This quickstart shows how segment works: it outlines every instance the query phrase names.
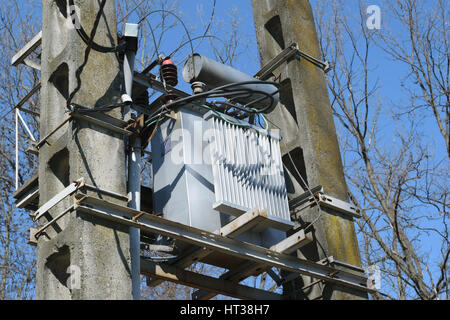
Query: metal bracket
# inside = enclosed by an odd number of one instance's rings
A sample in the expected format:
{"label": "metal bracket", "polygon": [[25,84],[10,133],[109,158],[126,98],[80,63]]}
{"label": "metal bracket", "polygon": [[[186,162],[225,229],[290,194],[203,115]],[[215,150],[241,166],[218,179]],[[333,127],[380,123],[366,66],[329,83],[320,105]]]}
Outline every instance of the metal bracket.
{"label": "metal bracket", "polygon": [[173,111],[169,112],[171,113],[164,115],[167,117],[172,119],[176,121],[178,120],[178,114]]}
{"label": "metal bracket", "polygon": [[259,72],[254,75],[255,78],[262,80],[266,80],[272,76],[272,72],[282,64],[292,58],[296,58],[298,59],[302,58],[312,63],[323,70],[327,74],[331,69],[329,62],[325,61],[325,62],[317,59],[300,50],[297,43],[293,43],[279,54],[265,65]]}
{"label": "metal bracket", "polygon": [[73,205],[71,206],[58,215],[56,217],[46,224],[41,228],[34,234],[35,239],[38,239],[43,233],[46,229],[55,223],[64,216],[68,213],[74,210],[75,205]]}
{"label": "metal bracket", "polygon": [[323,186],[319,185],[311,189],[297,197],[289,201],[289,206],[290,210],[292,210],[296,208],[302,204],[308,201],[312,198],[314,194],[319,193],[323,193]]}
{"label": "metal bracket", "polygon": [[60,202],[65,198],[70,195],[74,193],[80,188],[84,185],[84,178],[80,178],[80,179],[75,181],[62,191],[56,195],[42,206],[33,214],[31,216],[33,217],[33,221],[36,221],[40,219],[43,215]]}
{"label": "metal bracket", "polygon": [[119,119],[110,116],[100,112],[98,113],[83,114],[75,112],[72,112],[71,115],[73,118],[91,123],[99,126],[106,129],[123,135],[130,136],[134,133],[124,128],[129,124],[128,123]]}
{"label": "metal bracket", "polygon": [[29,238],[27,243],[30,245],[35,246],[37,246],[36,234],[38,230],[34,228],[30,228],[29,231]]}
{"label": "metal bracket", "polygon": [[41,31],[29,42],[12,58],[11,63],[12,66],[17,66],[22,63],[23,63],[26,58],[37,48],[41,45],[42,41],[42,31]]}
{"label": "metal bracket", "polygon": [[316,197],[318,197],[319,205],[330,208],[342,213],[352,216],[356,218],[361,218],[360,211],[360,209],[355,206],[354,206],[349,203],[333,197],[325,194],[320,193],[316,193]]}
{"label": "metal bracket", "polygon": [[154,233],[180,240],[197,246],[204,247],[223,254],[243,258],[266,266],[270,266],[283,269],[292,272],[307,275],[366,292],[373,291],[366,286],[367,278],[365,275],[356,275],[340,269],[337,276],[330,276],[336,269],[327,266],[323,266],[314,262],[297,258],[254,245],[201,230],[185,225],[149,214],[142,216],[138,222],[134,222],[130,219],[140,213],[139,211],[112,203],[99,199],[88,197],[75,209],[83,212],[122,224],[141,229],[143,234],[152,234]]}
{"label": "metal bracket", "polygon": [[296,55],[298,50],[298,45],[295,43],[293,43],[265,65],[260,71],[253,76],[256,78],[262,80],[267,80],[272,74],[272,72],[282,64],[292,57]]}
{"label": "metal bracket", "polygon": [[[361,218],[360,213],[361,209],[347,202],[328,195],[323,193],[323,186],[318,186],[311,189],[311,192],[309,191],[290,201],[289,200],[289,204],[290,210],[295,210],[300,211],[309,207],[316,205],[316,200],[320,206],[327,207],[344,214],[346,214],[356,218]],[[312,193],[314,197],[310,194]]]}
{"label": "metal bracket", "polygon": [[297,50],[297,52],[298,56],[312,63],[323,70],[326,74],[327,73],[332,69],[328,61],[322,61],[315,58],[299,50]]}

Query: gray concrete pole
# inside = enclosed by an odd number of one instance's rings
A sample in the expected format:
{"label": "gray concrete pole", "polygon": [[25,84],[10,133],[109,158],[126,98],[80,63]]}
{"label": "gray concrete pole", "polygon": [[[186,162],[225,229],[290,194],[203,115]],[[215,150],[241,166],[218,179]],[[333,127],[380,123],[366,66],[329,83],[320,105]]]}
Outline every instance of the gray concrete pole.
{"label": "gray concrete pole", "polygon": [[[287,182],[289,197],[294,198],[307,190],[299,174],[303,177],[310,188],[320,185],[324,186],[325,193],[348,202],[347,190],[335,127],[333,120],[324,73],[320,68],[305,60],[298,61],[294,59],[280,66],[275,72],[280,78],[283,86],[280,97],[281,103],[267,118],[281,129],[283,160],[288,177]],[[311,6],[308,0],[252,0],[259,51],[262,65],[268,62],[293,42],[297,43],[300,49],[313,57],[320,58],[319,44]],[[361,262],[354,224],[351,217],[323,208],[323,214],[313,227],[315,243],[297,252],[298,256],[318,261],[329,256],[349,264],[359,266]],[[301,288],[311,283],[311,279],[304,277],[300,280],[291,282],[284,287],[285,294],[290,298],[348,299],[367,298],[366,294],[330,285],[317,284],[302,292]],[[296,224],[303,227],[314,221],[318,213],[316,208],[297,214]]]}
{"label": "gray concrete pole", "polygon": [[[132,299],[132,283],[129,229],[88,215],[72,212],[46,231],[47,235],[39,237],[38,244],[36,287],[36,299]],[[119,63],[115,53],[102,53],[92,50],[79,82],[76,77],[76,71],[83,63],[87,47],[72,25],[68,1],[56,0],[42,0],[43,33],[42,50],[40,136],[44,136],[58,126],[67,116],[66,102],[71,92],[79,86],[79,90],[72,101],[89,107],[119,103],[121,81]],[[75,180],[84,177],[86,184],[126,196],[126,160],[124,136],[79,120],[69,122],[59,130],[39,149],[39,178],[40,206],[46,202]],[[113,46],[117,44],[115,1],[107,1],[94,41],[105,46]],[[100,5],[98,0],[75,0],[74,4],[79,8],[81,24],[89,35]],[[88,194],[126,207],[126,200],[100,191],[89,191]],[[70,206],[72,200],[68,199],[51,209],[41,223],[45,223]],[[120,108],[107,113],[117,118],[123,117]]]}

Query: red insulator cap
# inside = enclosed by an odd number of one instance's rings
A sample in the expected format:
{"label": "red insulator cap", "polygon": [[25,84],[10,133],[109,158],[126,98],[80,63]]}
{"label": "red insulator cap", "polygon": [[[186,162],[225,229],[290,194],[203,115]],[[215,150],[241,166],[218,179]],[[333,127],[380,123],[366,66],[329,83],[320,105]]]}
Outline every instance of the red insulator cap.
{"label": "red insulator cap", "polygon": [[163,65],[174,65],[174,62],[172,60],[168,59],[167,59],[163,61],[162,64]]}

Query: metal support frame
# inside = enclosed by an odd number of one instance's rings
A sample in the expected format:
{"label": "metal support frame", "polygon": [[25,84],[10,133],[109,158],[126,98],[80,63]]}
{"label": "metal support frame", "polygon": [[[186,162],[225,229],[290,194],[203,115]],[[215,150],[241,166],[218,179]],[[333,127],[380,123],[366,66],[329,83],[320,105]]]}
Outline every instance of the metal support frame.
{"label": "metal support frame", "polygon": [[33,142],[37,142],[35,138],[25,121],[20,113],[20,112],[17,108],[17,113],[18,117],[27,133],[29,137]]}
{"label": "metal support frame", "polygon": [[[83,188],[89,190],[100,193],[101,194],[109,196],[125,201],[129,202],[129,196],[127,195],[119,194],[119,193],[104,189],[100,188],[99,187],[90,185],[85,183],[83,186]],[[82,188],[81,186],[80,189]]]}
{"label": "metal support frame", "polygon": [[133,79],[136,84],[143,86],[147,88],[150,88],[164,94],[170,91],[172,93],[180,97],[186,97],[190,96],[190,94],[175,88],[169,85],[165,85],[161,82],[157,80],[156,81],[156,77],[150,74],[150,75],[143,74],[138,72],[134,72],[134,77]]}
{"label": "metal support frame", "polygon": [[356,218],[361,218],[360,211],[360,209],[353,205],[349,203],[328,195],[320,193],[317,194],[318,197],[319,205],[323,205],[322,206],[331,208],[339,212],[352,216]]}
{"label": "metal support frame", "polygon": [[37,231],[38,230],[34,228],[30,228],[29,231],[29,238],[27,242],[28,244],[33,246],[37,246],[37,241],[35,236]]}
{"label": "metal support frame", "polygon": [[80,179],[75,181],[59,193],[52,198],[38,209],[35,213],[31,215],[33,217],[33,221],[36,221],[40,219],[43,215],[60,202],[68,196],[72,195],[73,194],[80,188],[84,185],[84,178],[80,178]]}
{"label": "metal support frame", "polygon": [[123,135],[129,136],[133,135],[133,132],[123,128],[128,125],[128,123],[105,114],[92,112],[92,114],[87,115],[75,112],[71,112],[67,118],[53,130],[35,145],[37,149],[41,148],[43,144],[47,143],[47,140],[67,123],[75,118],[75,119],[88,122],[97,125],[101,127]]}
{"label": "metal support frame", "polygon": [[275,281],[278,286],[280,286],[282,283],[282,279],[278,276],[280,275],[276,274],[274,270],[270,268],[266,271],[269,276]]}
{"label": "metal support frame", "polygon": [[366,292],[373,292],[374,290],[366,287],[367,277],[364,275],[358,274],[321,265],[314,262],[294,257],[257,246],[221,236],[213,233],[191,227],[172,221],[167,220],[150,214],[144,214],[135,222],[130,219],[140,213],[139,211],[102,200],[90,197],[86,197],[81,203],[75,206],[75,210],[93,215],[108,220],[118,223],[138,228],[145,234],[159,234],[185,242],[210,249],[228,255],[252,261],[262,265],[276,267],[288,271],[309,276]]}
{"label": "metal support frame", "polygon": [[319,193],[323,193],[323,186],[319,185],[319,186],[314,187],[297,197],[291,200],[289,200],[289,206],[291,210],[299,206],[305,202],[311,199],[314,195],[315,194],[319,192]]}
{"label": "metal support frame", "polygon": [[16,207],[19,208],[25,208],[31,203],[39,197],[39,187],[37,184],[36,186],[32,187],[32,189],[27,193],[25,197],[21,198],[19,202],[16,203]]}
{"label": "metal support frame", "polygon": [[298,49],[298,45],[295,43],[293,43],[285,49],[279,54],[265,65],[262,69],[255,74],[254,77],[261,80],[267,80],[272,74],[272,72],[282,64],[297,54]]}
{"label": "metal support frame", "polygon": [[[374,289],[367,287],[367,277],[354,268],[355,272],[346,271],[310,261],[293,257],[273,250],[291,251],[293,245],[284,245],[297,238],[303,245],[310,242],[309,235],[304,235],[301,230],[292,236],[283,241],[275,248],[268,249],[236,240],[231,237],[236,236],[235,230],[241,229],[226,228],[229,237],[225,237],[219,234],[201,230],[127,207],[111,203],[107,201],[75,192],[84,186],[84,179],[81,178],[72,184],[41,207],[34,215],[36,220],[66,197],[73,195],[73,204],[39,230],[32,233],[37,237],[47,228],[67,213],[74,211],[86,213],[121,224],[140,229],[143,234],[159,234],[191,244],[198,246],[202,248],[185,257],[175,265],[157,264],[150,262],[145,262],[141,259],[141,273],[160,279],[186,284],[203,290],[198,291],[197,295],[208,290],[208,294],[215,295],[219,293],[242,298],[270,298],[268,294],[244,286],[238,285],[236,280],[247,277],[256,271],[261,272],[273,267],[288,271],[298,275],[307,275],[313,278],[368,292],[374,292]],[[205,257],[214,251],[247,260],[239,269],[229,271],[226,277],[222,275],[219,279],[207,277],[182,270],[194,261]],[[278,295],[270,297],[278,299]]]}
{"label": "metal support frame", "polygon": [[321,207],[325,207],[330,208],[336,211],[350,216],[356,218],[361,218],[360,209],[357,207],[347,202],[328,195],[323,192],[323,186],[317,186],[311,190],[288,202],[291,210],[301,211],[302,210],[314,206],[318,203]]}
{"label": "metal support frame", "polygon": [[57,215],[57,216],[47,223],[37,231],[36,232],[33,236],[37,239],[43,234],[46,229],[55,223],[68,213],[73,211],[74,209],[74,205],[72,205],[61,213]]}
{"label": "metal support frame", "polygon": [[292,58],[296,58],[298,59],[302,58],[312,63],[323,70],[327,74],[331,69],[329,62],[325,62],[317,59],[300,50],[297,43],[293,43],[285,49],[279,54],[265,65],[262,69],[255,74],[254,77],[261,80],[267,80],[273,75],[272,72],[276,69],[282,64]]}
{"label": "metal support frame", "polygon": [[[270,250],[274,251],[279,253],[288,254],[304,246],[313,241],[313,237],[311,231],[305,235],[304,230],[300,230],[295,233],[279,243],[271,247]],[[235,282],[239,282],[248,277],[264,271],[270,272],[271,268],[257,263],[249,262],[241,266],[236,270],[231,270],[223,274],[220,278]],[[212,298],[216,295],[212,292],[208,292],[203,290],[196,291],[192,295],[193,299],[200,300],[207,300]]]}
{"label": "metal support frame", "polygon": [[22,98],[20,102],[14,107],[17,109],[19,109],[25,112],[30,113],[34,115],[36,115],[36,113],[32,111],[23,108],[23,107],[26,103],[37,91],[41,89],[41,83],[39,82],[36,86],[29,91],[24,98]]}
{"label": "metal support frame", "polygon": [[185,270],[181,268],[165,264],[159,264],[143,259],[141,259],[142,274],[156,278],[205,290],[211,291],[217,294],[223,294],[232,297],[241,299],[262,300],[282,300],[282,295],[251,287],[216,278]]}
{"label": "metal support frame", "polygon": [[42,31],[41,31],[17,53],[14,56],[11,61],[11,65],[14,66],[18,66],[19,64],[24,63],[25,59],[37,48],[41,45],[42,41]]}
{"label": "metal support frame", "polygon": [[50,137],[54,134],[68,122],[72,119],[72,115],[69,115],[69,117],[62,121],[59,125],[43,138],[36,144],[36,149],[39,150],[42,145],[44,145]]}
{"label": "metal support frame", "polygon": [[[93,113],[88,115],[75,112],[71,112],[71,116],[76,119],[88,122],[109,130],[123,135],[130,136],[134,133],[130,131],[123,128],[128,124],[128,123],[101,113]],[[117,123],[113,124],[105,119],[112,120]]]}

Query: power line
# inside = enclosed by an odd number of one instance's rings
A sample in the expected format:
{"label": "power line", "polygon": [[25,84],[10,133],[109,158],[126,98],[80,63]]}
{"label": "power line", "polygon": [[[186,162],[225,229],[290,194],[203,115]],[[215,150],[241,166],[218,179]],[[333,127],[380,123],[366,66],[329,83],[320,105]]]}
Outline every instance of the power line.
{"label": "power line", "polygon": [[[73,18],[72,22],[75,26],[75,30],[83,41],[92,49],[99,52],[106,53],[116,52],[120,51],[122,47],[120,44],[116,46],[107,47],[102,45],[97,44],[91,34],[91,37],[89,37],[81,24],[81,21],[78,16],[75,9],[72,10],[71,15]],[[97,14],[96,21],[100,19],[101,15],[102,15],[105,4],[103,1],[101,4],[101,9],[99,12],[100,15]],[[75,8],[73,0],[69,0],[69,3],[72,8]],[[97,28],[94,26],[93,30]]]}
{"label": "power line", "polygon": [[[100,21],[100,19],[103,13],[104,8],[106,4],[106,0],[102,0],[100,7],[95,20],[94,23],[89,40],[87,43],[87,47],[85,52],[85,56],[83,64],[78,68],[76,72],[77,86],[72,92],[68,98],[66,106],[69,108],[70,105],[75,95],[81,88],[81,75],[84,69],[84,68],[87,64],[94,40],[95,35]],[[73,0],[69,1],[73,2]]]}
{"label": "power line", "polygon": [[146,1],[149,1],[147,0],[142,0],[139,4],[134,7],[134,9],[133,9],[117,23],[119,24],[125,21],[132,13]]}
{"label": "power line", "polygon": [[202,41],[199,42],[194,50],[194,51],[199,47],[204,38],[206,37],[212,24],[215,15],[216,5],[216,0],[213,0],[213,6],[211,15],[210,20],[204,33],[202,39]]}
{"label": "power line", "polygon": [[181,24],[182,25],[189,40],[190,45],[192,54],[194,53],[194,48],[192,42],[193,41],[189,31],[186,25],[180,17],[171,11],[166,10],[162,9],[158,9],[160,10],[155,10],[148,13],[138,22],[139,24],[143,22],[146,18],[152,14],[157,13],[166,13],[171,15],[175,17]]}

